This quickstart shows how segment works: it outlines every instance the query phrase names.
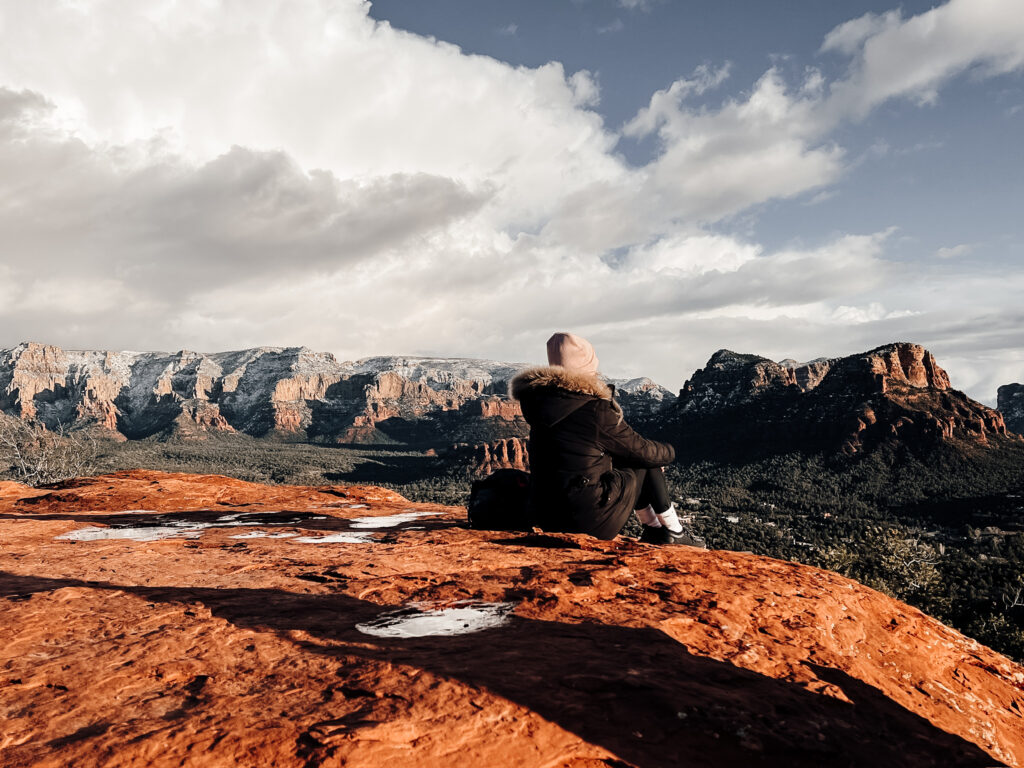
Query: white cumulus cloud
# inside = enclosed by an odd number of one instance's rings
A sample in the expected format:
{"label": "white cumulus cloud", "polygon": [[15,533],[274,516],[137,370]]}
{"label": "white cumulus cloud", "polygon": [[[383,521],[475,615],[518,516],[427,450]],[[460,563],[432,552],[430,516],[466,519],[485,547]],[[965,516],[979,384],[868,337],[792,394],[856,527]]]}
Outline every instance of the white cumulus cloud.
{"label": "white cumulus cloud", "polygon": [[[1011,346],[1009,326],[990,317],[991,307],[1016,307],[1020,281],[990,274],[968,282],[957,258],[930,260],[944,269],[915,274],[887,256],[890,232],[842,234],[808,248],[769,248],[729,229],[736,216],[769,201],[809,194],[823,201],[851,165],[835,129],[891,98],[930,99],[947,80],[970,69],[983,76],[1019,69],[1024,61],[1024,28],[1018,0],[956,0],[906,20],[897,11],[851,20],[826,36],[822,55],[845,57],[848,72],[831,82],[816,68],[791,83],[775,67],[716,104],[713,97],[731,80],[729,63],[708,64],[660,91],[620,132],[606,125],[596,110],[601,95],[595,75],[556,63],[520,68],[375,21],[362,0],[165,0],[161,2],[0,0],[0,235],[0,347],[30,338],[77,347],[224,349],[261,344],[307,344],[349,357],[400,352],[536,360],[551,329],[569,329],[592,336],[613,375],[648,374],[676,387],[718,347],[801,359],[851,352],[908,335],[967,359],[957,339],[970,338],[979,351]],[[651,137],[658,148],[649,164],[630,165],[618,143]],[[956,287],[959,300],[935,299]]]}

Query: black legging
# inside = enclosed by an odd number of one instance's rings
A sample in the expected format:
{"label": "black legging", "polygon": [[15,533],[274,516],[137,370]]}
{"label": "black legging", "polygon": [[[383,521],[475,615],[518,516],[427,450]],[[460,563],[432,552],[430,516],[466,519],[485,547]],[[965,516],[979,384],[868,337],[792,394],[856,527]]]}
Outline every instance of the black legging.
{"label": "black legging", "polygon": [[671,505],[667,484],[662,468],[656,467],[651,469],[633,468],[629,469],[638,477],[640,489],[639,496],[633,506],[634,509],[642,509],[650,505],[657,515],[668,510]]}

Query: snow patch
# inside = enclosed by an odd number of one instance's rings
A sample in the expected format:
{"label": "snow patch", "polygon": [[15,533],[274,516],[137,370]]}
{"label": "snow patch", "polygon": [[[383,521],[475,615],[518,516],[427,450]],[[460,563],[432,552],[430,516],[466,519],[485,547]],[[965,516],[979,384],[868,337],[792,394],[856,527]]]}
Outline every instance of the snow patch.
{"label": "snow patch", "polygon": [[519,371],[529,367],[529,363],[509,363],[486,360],[461,358],[433,358],[398,356],[365,358],[354,362],[343,363],[340,367],[344,374],[370,374],[379,376],[386,373],[393,373],[410,381],[424,383],[436,390],[450,389],[455,382],[477,382],[482,390],[490,388],[497,391]]}
{"label": "snow patch", "polygon": [[[154,525],[139,524],[135,525],[115,523],[108,527],[91,526],[75,530],[55,537],[60,540],[87,541],[118,539],[128,539],[138,541],[148,541],[177,538],[192,539],[198,538],[203,530],[213,528],[273,526],[295,525],[304,516],[291,514],[287,519],[275,520],[267,519],[272,513],[241,513],[221,516],[210,522],[187,520],[166,520],[168,513],[151,510],[129,510],[117,514],[152,514],[162,518]],[[290,533],[282,535],[265,535],[269,538],[284,538],[298,535]],[[232,536],[232,538],[258,538],[258,535],[247,534],[243,536]],[[244,517],[251,518],[247,520],[238,519]]]}
{"label": "snow patch", "polygon": [[360,544],[373,542],[374,538],[373,534],[366,532],[345,532],[341,533],[336,533],[323,536],[305,536],[292,539],[294,542],[305,543],[314,543],[318,544],[327,543],[356,543]]}
{"label": "snow patch", "polygon": [[407,512],[384,516],[352,518],[350,522],[352,528],[361,529],[374,529],[393,528],[421,517],[436,516],[441,513],[433,512]]}
{"label": "snow patch", "polygon": [[374,620],[356,625],[357,630],[368,635],[391,638],[411,638],[431,636],[450,636],[472,633],[503,626],[509,622],[514,603],[492,603],[480,601],[461,601],[444,607],[429,603],[411,603],[400,609],[383,613]]}
{"label": "snow patch", "polygon": [[115,539],[126,539],[138,541],[150,541],[174,538],[194,539],[199,537],[201,531],[197,528],[184,528],[180,526],[117,527],[110,528],[92,526],[71,531],[55,538],[59,540],[84,541],[91,541]]}
{"label": "snow patch", "polygon": [[230,538],[237,539],[249,539],[262,538],[279,539],[295,537],[299,534],[288,532],[276,533],[272,533],[260,531],[253,531],[248,533],[232,535]]}

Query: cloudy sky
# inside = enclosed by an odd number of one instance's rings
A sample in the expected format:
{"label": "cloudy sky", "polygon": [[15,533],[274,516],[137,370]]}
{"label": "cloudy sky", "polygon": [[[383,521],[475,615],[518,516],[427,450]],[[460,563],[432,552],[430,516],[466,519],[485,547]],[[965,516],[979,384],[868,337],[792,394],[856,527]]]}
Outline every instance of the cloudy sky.
{"label": "cloudy sky", "polygon": [[1024,6],[1021,0],[903,1],[735,0],[96,0],[0,0],[0,348],[30,339],[77,348],[215,351],[262,345],[305,345],[350,359],[381,353],[540,361],[548,334],[572,330],[593,340],[609,376],[649,375],[674,390],[718,348],[798,359],[849,354],[900,339],[932,348],[958,387],[991,404],[998,384],[1024,380]]}

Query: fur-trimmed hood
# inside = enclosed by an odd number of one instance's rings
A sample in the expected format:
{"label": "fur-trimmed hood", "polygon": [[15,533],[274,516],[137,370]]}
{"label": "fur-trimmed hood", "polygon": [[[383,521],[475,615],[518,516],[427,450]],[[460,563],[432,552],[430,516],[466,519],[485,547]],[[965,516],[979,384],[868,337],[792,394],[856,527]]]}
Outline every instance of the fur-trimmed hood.
{"label": "fur-trimmed hood", "polygon": [[613,410],[617,412],[619,421],[623,419],[621,408],[614,399],[614,387],[603,382],[596,374],[573,371],[560,366],[541,366],[524,370],[514,376],[509,385],[509,394],[512,399],[521,401],[525,399],[533,401],[544,392],[552,392],[561,403],[550,403],[548,408],[542,408],[546,413],[537,415],[545,422],[553,424],[560,420],[577,408],[594,398],[609,401]]}
{"label": "fur-trimmed hood", "polygon": [[613,400],[613,389],[602,381],[596,374],[575,372],[560,366],[539,366],[522,371],[512,378],[509,387],[509,394],[513,399],[520,400],[523,394],[535,389],[547,387],[556,387],[567,391],[596,397],[607,400]]}

